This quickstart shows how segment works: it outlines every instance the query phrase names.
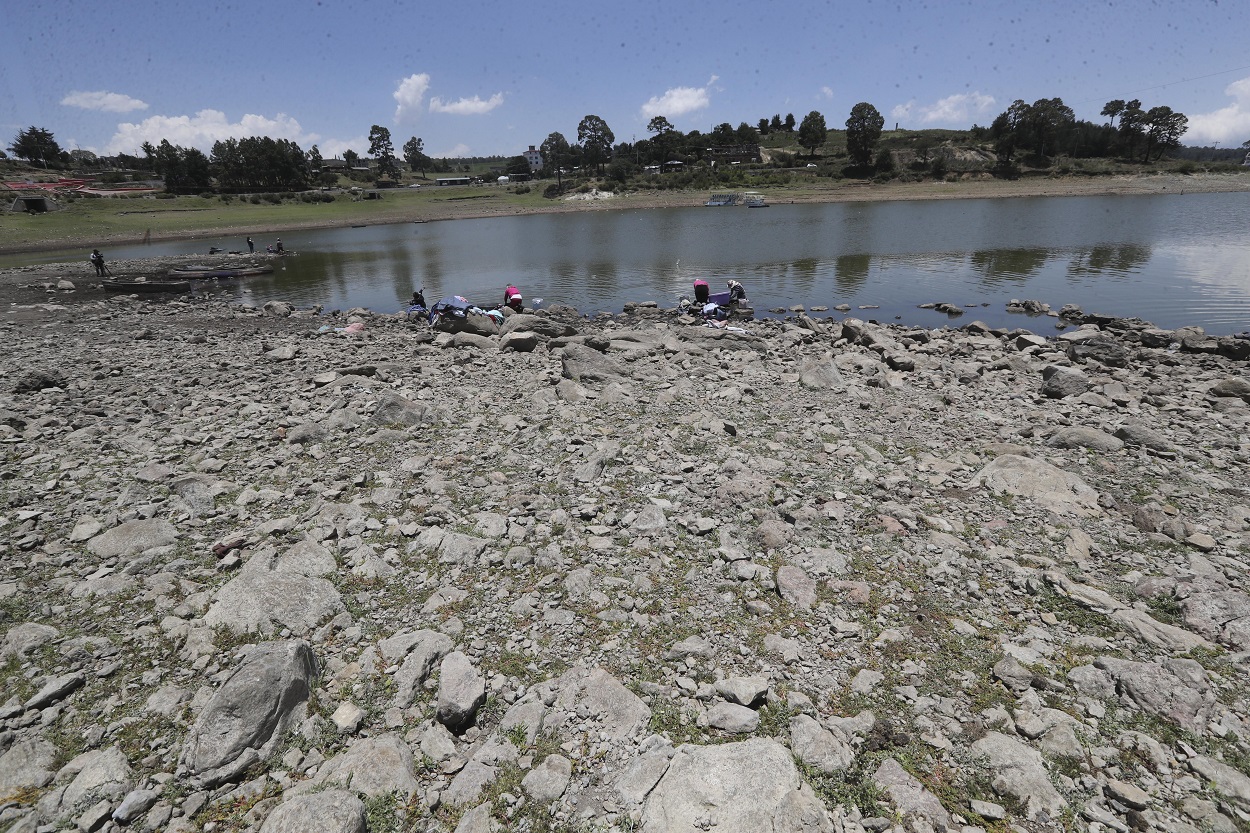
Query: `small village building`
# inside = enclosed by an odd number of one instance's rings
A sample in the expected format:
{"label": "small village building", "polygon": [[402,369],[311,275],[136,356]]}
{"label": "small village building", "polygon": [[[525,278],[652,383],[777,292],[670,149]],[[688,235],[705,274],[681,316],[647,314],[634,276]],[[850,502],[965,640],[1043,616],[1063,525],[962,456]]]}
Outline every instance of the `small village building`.
{"label": "small village building", "polygon": [[468,185],[472,182],[470,176],[449,176],[447,177],[440,177],[436,178],[436,186]]}
{"label": "small village building", "polygon": [[8,209],[13,212],[45,213],[51,211],[59,210],[60,206],[54,199],[48,196],[17,196]]}
{"label": "small village building", "polygon": [[531,174],[543,169],[544,164],[541,152],[536,149],[534,145],[530,145],[527,150],[521,154],[529,165]]}

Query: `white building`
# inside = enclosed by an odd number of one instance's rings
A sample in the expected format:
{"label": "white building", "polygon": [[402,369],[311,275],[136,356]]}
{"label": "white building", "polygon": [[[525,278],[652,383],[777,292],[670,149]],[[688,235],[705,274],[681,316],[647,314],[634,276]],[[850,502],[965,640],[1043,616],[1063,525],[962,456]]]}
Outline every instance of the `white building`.
{"label": "white building", "polygon": [[535,173],[543,168],[543,158],[541,152],[536,149],[534,145],[530,145],[527,151],[522,154],[529,166],[531,173]]}

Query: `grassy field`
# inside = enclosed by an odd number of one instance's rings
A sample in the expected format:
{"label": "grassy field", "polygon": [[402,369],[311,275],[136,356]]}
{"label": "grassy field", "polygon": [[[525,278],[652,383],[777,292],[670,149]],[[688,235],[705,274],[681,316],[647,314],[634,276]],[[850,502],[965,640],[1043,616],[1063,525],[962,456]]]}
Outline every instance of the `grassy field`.
{"label": "grassy field", "polygon": [[553,202],[541,197],[541,187],[526,194],[515,194],[512,189],[497,186],[439,187],[432,184],[419,189],[384,190],[382,200],[357,199],[349,194],[339,194],[333,202],[304,202],[297,200],[255,204],[235,198],[227,203],[216,197],[183,196],[172,199],[138,198],[80,198],[63,204],[63,210],[41,214],[0,212],[0,252],[14,252],[139,242],[147,235],[152,239],[237,233],[252,236],[260,248],[283,230],[443,219],[454,217],[548,210]]}

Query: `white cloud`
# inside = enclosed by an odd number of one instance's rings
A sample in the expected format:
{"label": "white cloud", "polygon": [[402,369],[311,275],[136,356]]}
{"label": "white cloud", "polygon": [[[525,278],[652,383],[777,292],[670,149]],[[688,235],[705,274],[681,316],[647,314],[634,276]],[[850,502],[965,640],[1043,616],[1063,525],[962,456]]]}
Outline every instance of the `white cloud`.
{"label": "white cloud", "polygon": [[[345,151],[350,149],[362,156],[366,156],[370,143],[366,136],[362,135],[346,140],[328,139],[318,143],[318,150],[323,158],[342,158]],[[301,145],[305,150],[309,148]]]}
{"label": "white cloud", "polygon": [[230,122],[222,111],[204,109],[192,116],[152,116],[138,123],[121,123],[104,150],[105,154],[127,153],[136,155],[144,141],[155,145],[165,138],[175,145],[197,148],[207,153],[214,142],[227,139],[260,136],[295,141],[305,148],[318,141],[319,136],[304,132],[297,120],[284,114],[279,114],[273,118],[247,113],[238,122]]}
{"label": "white cloud", "polygon": [[826,99],[833,99],[834,92],[832,88],[828,86],[823,86],[821,89],[821,96]]}
{"label": "white cloud", "polygon": [[414,118],[419,114],[424,97],[429,87],[430,77],[428,73],[412,74],[401,81],[392,95],[398,104],[394,118],[397,123],[410,118]]}
{"label": "white cloud", "polygon": [[430,155],[435,158],[443,158],[448,159],[461,158],[469,156],[471,152],[471,148],[467,145],[463,143],[459,143],[449,150],[444,152]]}
{"label": "white cloud", "polygon": [[438,96],[431,98],[429,108],[430,112],[444,113],[458,115],[478,115],[487,113],[501,105],[504,100],[503,92],[498,92],[485,101],[475,94],[472,98],[462,98],[454,102],[450,101],[445,102]]}
{"label": "white cloud", "polygon": [[699,88],[687,87],[678,87],[670,88],[661,96],[651,98],[641,106],[641,112],[644,118],[663,116],[667,118],[674,118],[708,107],[710,103],[709,90],[718,79],[714,74],[705,85]]}
{"label": "white cloud", "polygon": [[1209,113],[1189,115],[1188,130],[1184,138],[1186,144],[1196,144],[1203,145],[1218,142],[1226,146],[1238,146],[1250,136],[1250,78],[1244,78],[1230,84],[1223,92],[1234,99],[1232,103],[1225,107]]}
{"label": "white cloud", "polygon": [[145,102],[127,95],[103,91],[73,91],[63,98],[60,103],[65,106],[77,107],[82,109],[106,112],[122,113],[148,109],[149,105]]}
{"label": "white cloud", "polygon": [[973,92],[953,95],[941,99],[934,104],[918,106],[914,100],[895,107],[891,110],[891,116],[898,121],[915,121],[922,125],[943,124],[955,127],[966,127],[974,118],[984,115],[995,105],[995,99],[991,96]]}

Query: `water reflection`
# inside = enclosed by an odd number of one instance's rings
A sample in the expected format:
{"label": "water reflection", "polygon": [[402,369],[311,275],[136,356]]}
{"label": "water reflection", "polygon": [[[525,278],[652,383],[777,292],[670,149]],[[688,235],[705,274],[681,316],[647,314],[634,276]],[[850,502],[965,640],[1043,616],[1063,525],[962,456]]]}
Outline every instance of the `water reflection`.
{"label": "water reflection", "polygon": [[846,293],[852,293],[865,284],[868,278],[872,258],[868,255],[844,255],[836,259],[835,270],[835,280],[839,289]]}
{"label": "water reflection", "polygon": [[1151,249],[1147,245],[1133,243],[1116,246],[1096,246],[1075,254],[1068,265],[1068,276],[1074,279],[1090,275],[1107,277],[1115,279],[1127,279],[1131,273],[1139,271],[1151,258]]}
{"label": "water reflection", "polygon": [[982,283],[986,286],[993,287],[1006,283],[1022,284],[1043,268],[1052,255],[1050,250],[1038,248],[1027,249],[1001,249],[971,252],[970,263],[982,275]]}
{"label": "water reflection", "polygon": [[[934,325],[933,314],[915,308],[926,300],[987,305],[977,315],[991,325],[1017,325],[1002,309],[1010,297],[1036,298],[1056,307],[1073,302],[1088,310],[1139,316],[1165,327],[1198,324],[1223,333],[1250,328],[1250,199],[1235,193],[1217,194],[777,205],[765,210],[685,208],[519,216],[445,222],[284,233],[283,240],[300,255],[280,262],[287,270],[236,284],[232,290],[256,301],[279,297],[298,304],[345,308],[361,305],[388,312],[401,308],[414,288],[425,286],[429,295],[457,294],[494,300],[510,282],[521,287],[526,298],[541,297],[585,310],[618,310],[628,301],[654,300],[667,304],[690,292],[693,279],[701,276],[719,288],[731,277],[744,281],[756,309],[825,304],[836,294],[881,307],[877,317]],[[234,237],[110,248],[105,255],[118,260],[238,247]],[[0,259],[6,265],[52,261],[82,261],[81,251]]]}

